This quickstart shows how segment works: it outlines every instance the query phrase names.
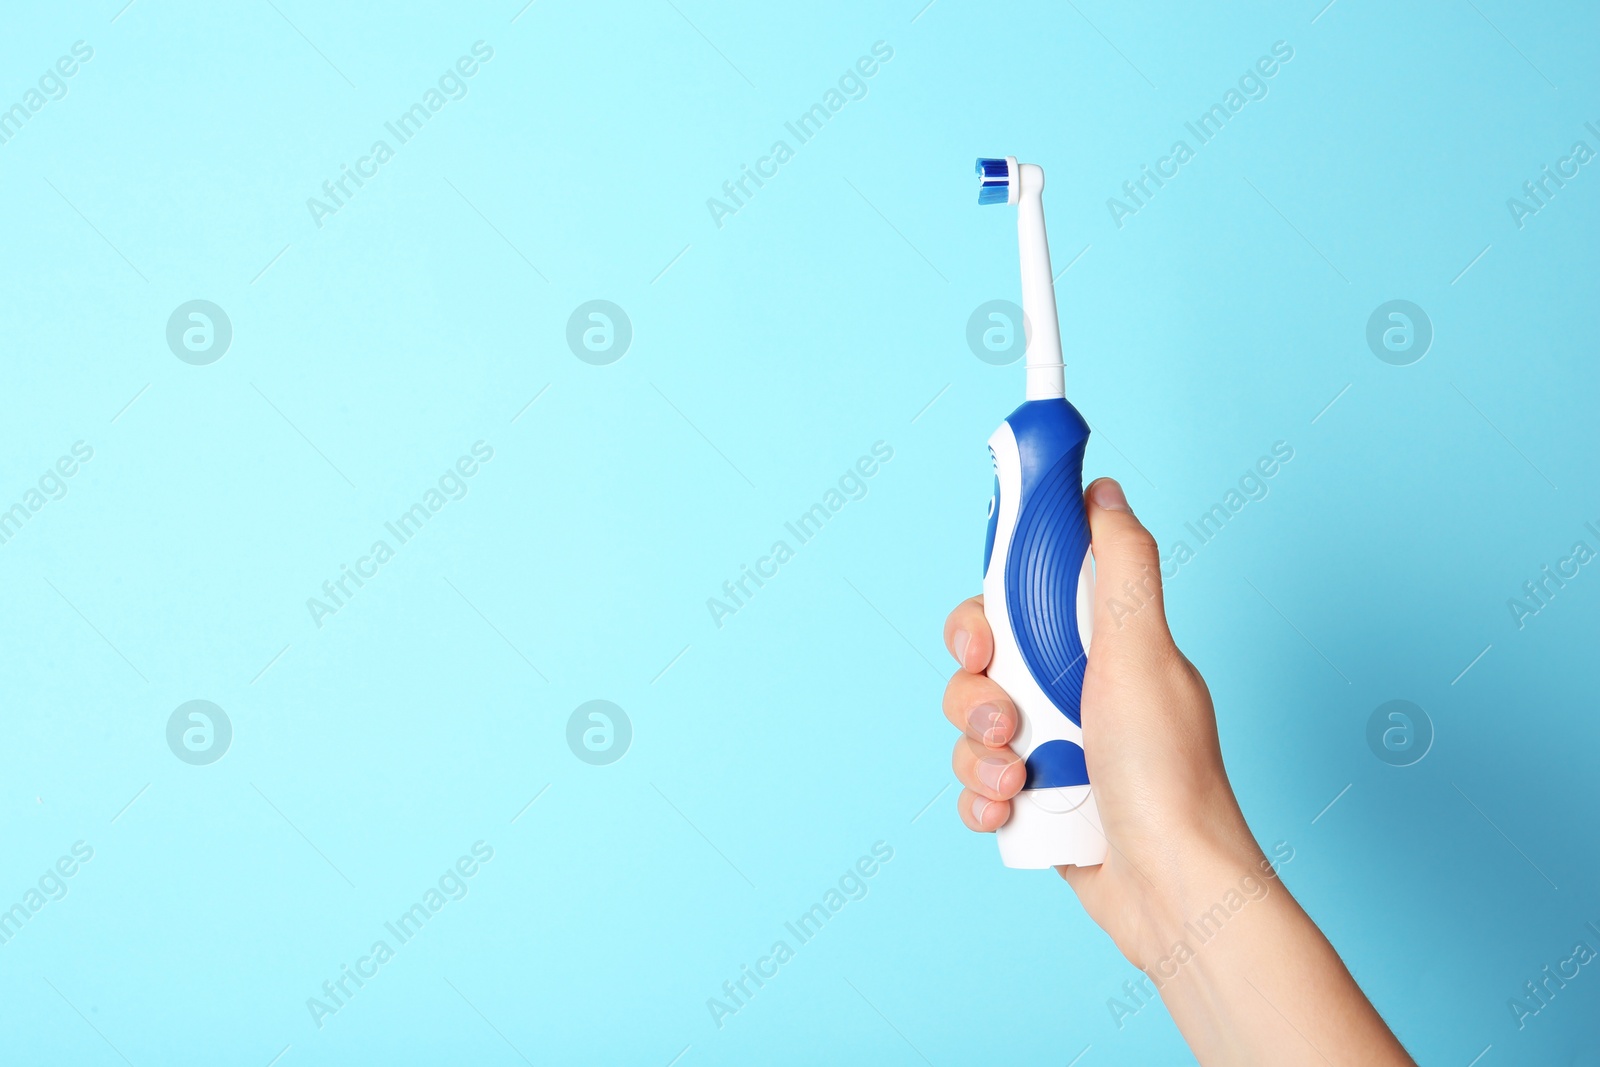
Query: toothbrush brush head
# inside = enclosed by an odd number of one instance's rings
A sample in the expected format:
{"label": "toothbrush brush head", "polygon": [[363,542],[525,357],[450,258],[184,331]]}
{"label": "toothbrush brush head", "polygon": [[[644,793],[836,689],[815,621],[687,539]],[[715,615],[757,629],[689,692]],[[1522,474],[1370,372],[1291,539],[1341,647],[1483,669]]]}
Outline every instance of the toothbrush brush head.
{"label": "toothbrush brush head", "polygon": [[977,158],[975,170],[979,177],[979,188],[978,201],[980,205],[1001,204],[1014,204],[1019,200],[1021,169],[1015,157],[1000,158]]}

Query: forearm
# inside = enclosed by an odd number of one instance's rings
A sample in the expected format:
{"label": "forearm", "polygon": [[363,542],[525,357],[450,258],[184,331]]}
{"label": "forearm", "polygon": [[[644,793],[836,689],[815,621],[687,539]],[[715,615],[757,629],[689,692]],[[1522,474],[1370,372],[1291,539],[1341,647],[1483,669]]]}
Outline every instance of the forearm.
{"label": "forearm", "polygon": [[1333,948],[1279,880],[1254,843],[1199,846],[1184,858],[1185,870],[1178,887],[1150,909],[1148,932],[1136,962],[1145,970],[1200,1063],[1209,1067],[1224,1065],[1355,1064],[1388,1067],[1413,1063],[1358,987]]}

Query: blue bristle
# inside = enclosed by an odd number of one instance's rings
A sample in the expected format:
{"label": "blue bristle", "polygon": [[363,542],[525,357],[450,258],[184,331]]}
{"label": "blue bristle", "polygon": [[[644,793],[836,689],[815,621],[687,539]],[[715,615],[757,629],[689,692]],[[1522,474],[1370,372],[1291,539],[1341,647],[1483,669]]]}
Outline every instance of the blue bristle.
{"label": "blue bristle", "polygon": [[1002,204],[1008,202],[1009,196],[1010,169],[1006,159],[985,158],[979,157],[976,162],[975,171],[980,176],[979,205]]}

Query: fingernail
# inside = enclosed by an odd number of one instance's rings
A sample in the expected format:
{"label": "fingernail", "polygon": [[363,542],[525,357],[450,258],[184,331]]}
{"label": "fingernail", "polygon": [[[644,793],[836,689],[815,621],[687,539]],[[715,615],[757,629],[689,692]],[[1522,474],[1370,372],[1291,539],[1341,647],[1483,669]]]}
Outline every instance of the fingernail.
{"label": "fingernail", "polygon": [[990,789],[997,792],[1001,791],[1001,780],[1012,765],[1012,761],[991,757],[979,760],[976,767],[978,780]]}
{"label": "fingernail", "polygon": [[976,796],[972,802],[971,809],[974,820],[979,826],[984,825],[987,812],[995,802]]}
{"label": "fingernail", "polygon": [[965,667],[966,663],[966,653],[971,641],[971,634],[964,630],[958,630],[953,639],[952,646],[958,663]]}
{"label": "fingernail", "polygon": [[969,711],[968,718],[969,727],[988,745],[1000,745],[1007,739],[1008,723],[1003,711],[996,704],[986,703]]}
{"label": "fingernail", "polygon": [[1117,510],[1132,513],[1122,488],[1114,480],[1106,479],[1101,479],[1094,484],[1091,491],[1091,497],[1095,505],[1105,510]]}

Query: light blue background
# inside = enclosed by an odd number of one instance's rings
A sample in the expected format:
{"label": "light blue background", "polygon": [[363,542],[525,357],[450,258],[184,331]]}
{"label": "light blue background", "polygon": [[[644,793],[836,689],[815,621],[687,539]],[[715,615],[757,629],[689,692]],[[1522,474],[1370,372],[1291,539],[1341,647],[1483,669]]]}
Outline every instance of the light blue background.
{"label": "light blue background", "polygon": [[[1013,217],[974,205],[972,157],[1010,152],[1046,166],[1052,240],[1058,281],[1070,394],[1095,426],[1087,468],[1120,479],[1165,547],[1279,440],[1295,458],[1169,585],[1173,630],[1212,686],[1231,774],[1258,837],[1295,849],[1284,876],[1415,1055],[1436,1064],[1599,1063],[1600,974],[1587,968],[1520,1032],[1506,1002],[1600,923],[1595,704],[1600,571],[1588,567],[1519,631],[1506,602],[1600,523],[1595,463],[1597,163],[1518,229],[1505,202],[1600,123],[1595,13],[1583,5],[1238,3],[1216,11],[1146,4],[584,2],[545,0],[385,11],[289,0],[229,5],[116,0],[11,14],[0,40],[0,101],[9,106],[80,39],[95,55],[0,151],[4,204],[1,508],[81,439],[95,455],[0,551],[4,677],[2,908],[81,839],[95,855],[0,951],[0,1040],[17,1063],[602,1063],[1176,1063],[1189,1056],[1160,1006],[1116,1025],[1106,1003],[1135,974],[1053,875],[1007,871],[953,813],[940,622],[978,584],[991,429],[1021,398],[1021,370],[975,359],[963,336],[974,307],[1018,295]],[[495,457],[339,614],[314,626],[305,603],[480,439]],[[1240,114],[1120,230],[1105,204],[1280,39],[1295,55]],[[495,858],[321,1030],[305,1005],[479,839]],[[715,626],[705,603],[881,439],[894,459],[736,615]],[[878,840],[895,858],[722,1029],[705,1006]],[[321,229],[305,204],[480,39],[495,57]],[[879,40],[894,58],[721,229],[705,205]],[[1437,735],[1420,764],[1388,767],[1366,745],[1367,716],[1395,697],[1423,706]],[[1391,367],[1366,348],[1368,314],[1396,297],[1424,307],[1436,336],[1420,363]],[[563,339],[572,309],[597,297],[624,307],[636,336],[619,363],[580,362]],[[167,716],[193,698],[225,708],[235,737],[219,763],[190,767],[166,747]],[[581,763],[564,740],[572,709],[599,697],[631,716],[633,747],[609,767]],[[167,316],[191,298],[224,307],[235,337],[220,362],[191,367],[166,347]]]}

